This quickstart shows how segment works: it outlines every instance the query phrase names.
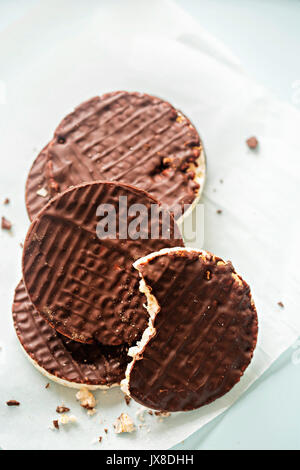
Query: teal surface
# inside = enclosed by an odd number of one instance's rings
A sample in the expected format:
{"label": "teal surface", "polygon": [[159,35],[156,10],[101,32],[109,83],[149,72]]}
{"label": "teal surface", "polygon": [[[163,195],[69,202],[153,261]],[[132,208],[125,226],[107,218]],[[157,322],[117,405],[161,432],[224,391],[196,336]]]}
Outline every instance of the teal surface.
{"label": "teal surface", "polygon": [[[225,43],[240,60],[245,70],[253,77],[274,92],[278,97],[291,102],[293,91],[292,84],[300,78],[299,46],[300,42],[300,0],[176,0],[177,4],[194,16],[206,30]],[[221,416],[197,432],[184,442],[174,448],[179,449],[300,449],[300,426],[299,422],[300,406],[299,396],[300,382],[300,365],[293,364],[292,355],[294,351],[290,349],[263,375],[237,403]],[[0,32],[21,16],[38,0],[0,0]]]}
{"label": "teal surface", "polygon": [[[200,22],[201,26],[228,46],[249,74],[273,92],[279,98],[292,102],[293,90],[292,86],[295,81],[300,79],[299,47],[300,43],[300,1],[294,0],[176,0],[177,4],[186,10]],[[300,403],[299,399],[300,379],[300,365],[294,365],[292,361],[293,348],[286,352],[250,389],[237,403],[221,416],[196,433],[183,443],[174,448],[179,449],[300,449],[300,425],[299,421]]]}

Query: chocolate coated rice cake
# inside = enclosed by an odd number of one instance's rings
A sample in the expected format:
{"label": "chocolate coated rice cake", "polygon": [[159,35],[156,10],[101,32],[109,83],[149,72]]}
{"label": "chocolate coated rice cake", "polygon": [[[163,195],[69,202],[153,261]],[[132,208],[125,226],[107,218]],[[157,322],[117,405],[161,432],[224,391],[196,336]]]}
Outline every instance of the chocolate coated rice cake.
{"label": "chocolate coated rice cake", "polygon": [[[159,219],[157,238],[151,238],[149,222],[144,227],[142,222],[142,239],[121,238],[121,220],[129,226],[136,219],[132,216],[126,217],[127,212],[119,207],[120,197],[127,198],[128,209],[136,204],[142,204],[146,211],[141,220],[151,221],[151,208],[160,206],[152,197],[142,190],[122,184],[103,182],[93,182],[70,188],[53,199],[40,211],[30,227],[24,244],[23,257],[23,277],[26,289],[33,304],[39,313],[60,333],[76,341],[87,343],[97,341],[107,345],[130,344],[139,339],[147,324],[147,313],[143,307],[144,297],[139,291],[138,286],[139,280],[137,271],[133,269],[132,264],[138,258],[158,249],[184,244],[173,218],[167,211],[162,210],[163,217]],[[99,239],[96,232],[99,221],[97,211],[101,204],[111,205],[116,210],[117,220],[116,233],[113,238]],[[169,218],[170,228],[166,234],[161,233],[164,217]]]}
{"label": "chocolate coated rice cake", "polygon": [[[74,111],[64,118],[57,128],[45,154],[47,161],[42,171],[48,199],[71,186],[86,182],[100,180],[125,182],[145,190],[169,208],[177,213],[176,205],[191,204],[197,200],[203,188],[205,173],[205,162],[203,148],[199,135],[189,119],[167,102],[151,95],[135,92],[117,91],[93,98],[79,105]],[[41,175],[36,174],[34,165],[28,177],[26,196],[26,205],[31,220],[44,205],[47,199],[37,196],[35,189],[40,183]]]}
{"label": "chocolate coated rice cake", "polygon": [[134,360],[127,367],[126,378],[121,385],[123,390],[138,402],[147,407],[164,411],[188,411],[210,403],[228,392],[240,379],[252,358],[257,339],[258,325],[256,309],[247,284],[235,271],[231,263],[226,262],[210,253],[188,248],[172,248],[149,255],[137,261],[134,265],[142,275],[141,290],[147,294],[150,323],[139,344],[128,351]]}

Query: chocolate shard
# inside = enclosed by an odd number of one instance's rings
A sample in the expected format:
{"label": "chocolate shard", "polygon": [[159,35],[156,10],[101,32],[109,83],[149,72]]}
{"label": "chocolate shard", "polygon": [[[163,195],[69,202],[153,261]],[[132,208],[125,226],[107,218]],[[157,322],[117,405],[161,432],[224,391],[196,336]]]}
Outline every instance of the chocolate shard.
{"label": "chocolate shard", "polygon": [[53,420],[53,425],[55,429],[59,429],[59,424],[58,420]]}
{"label": "chocolate shard", "polygon": [[66,413],[70,411],[70,408],[63,406],[57,406],[56,411],[57,413],[61,414]]}
{"label": "chocolate shard", "polygon": [[256,137],[252,136],[253,137],[248,138],[246,142],[249,148],[253,150],[257,148],[258,146],[258,141]]}
{"label": "chocolate shard", "polygon": [[10,400],[6,402],[7,406],[19,406],[20,404],[21,403],[15,400]]}
{"label": "chocolate shard", "polygon": [[12,224],[9,220],[4,217],[2,217],[1,224],[1,228],[4,230],[11,230]]}

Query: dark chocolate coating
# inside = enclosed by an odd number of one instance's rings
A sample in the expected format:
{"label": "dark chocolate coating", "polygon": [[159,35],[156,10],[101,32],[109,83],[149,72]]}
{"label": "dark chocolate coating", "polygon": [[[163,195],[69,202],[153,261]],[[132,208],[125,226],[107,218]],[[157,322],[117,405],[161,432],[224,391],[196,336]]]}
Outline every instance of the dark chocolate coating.
{"label": "dark chocolate coating", "polygon": [[[37,311],[60,333],[76,341],[87,343],[98,341],[106,345],[131,344],[139,338],[147,323],[147,313],[143,307],[144,297],[138,290],[138,273],[132,266],[133,262],[140,257],[164,247],[170,247],[184,244],[172,216],[170,226],[170,239],[163,237],[161,230],[161,219],[159,226],[160,239],[119,239],[119,223],[115,239],[99,239],[96,234],[96,228],[99,218],[96,214],[99,204],[112,204],[117,210],[117,220],[124,215],[118,212],[119,196],[127,197],[128,208],[134,204],[144,204],[149,222],[152,205],[159,204],[144,191],[122,184],[103,182],[85,184],[71,188],[51,200],[40,212],[30,226],[24,245],[23,258],[23,277],[28,294]],[[149,225],[141,230],[144,237],[148,235]],[[136,217],[128,217],[129,224]],[[169,217],[169,213],[163,211],[164,216]]]}
{"label": "dark chocolate coating", "polygon": [[154,409],[166,411],[186,411],[198,408],[211,402],[228,392],[239,380],[251,360],[257,339],[258,324],[256,310],[250,294],[249,286],[235,272],[230,262],[226,263],[210,254],[202,258],[198,252],[177,251],[177,253],[158,256],[142,265],[139,269],[161,308],[154,321],[156,334],[146,345],[140,356],[140,360],[136,360],[130,374],[129,385],[130,396],[143,405]]}
{"label": "dark chocolate coating", "polygon": [[19,341],[28,355],[41,367],[50,374],[60,379],[83,385],[96,385],[109,386],[120,383],[124,376],[129,357],[127,355],[128,347],[124,345],[120,346],[104,346],[98,343],[90,345],[73,341],[59,334],[37,313],[28,297],[23,281],[21,281],[16,288],[13,306],[13,316],[14,324]]}
{"label": "dark chocolate coating", "polygon": [[[196,162],[200,154],[201,142],[197,132],[189,120],[168,103],[158,98],[145,94],[133,92],[117,91],[93,98],[81,104],[60,123],[56,130],[47,152],[46,180],[48,185],[49,197],[70,187],[85,182],[101,180],[123,182],[145,190],[173,211],[175,205],[191,204],[199,192],[199,185],[194,180],[194,174],[190,169],[190,164]],[[31,218],[37,214],[37,208],[43,208],[45,200],[27,191],[27,208]]]}
{"label": "dark chocolate coating", "polygon": [[[26,183],[25,194],[25,199],[27,211],[30,219],[31,220],[36,216],[40,209],[46,205],[50,198],[49,186],[46,177],[47,152],[48,144],[39,154],[33,163],[28,175]],[[44,188],[48,193],[46,197],[38,196],[37,191]]]}

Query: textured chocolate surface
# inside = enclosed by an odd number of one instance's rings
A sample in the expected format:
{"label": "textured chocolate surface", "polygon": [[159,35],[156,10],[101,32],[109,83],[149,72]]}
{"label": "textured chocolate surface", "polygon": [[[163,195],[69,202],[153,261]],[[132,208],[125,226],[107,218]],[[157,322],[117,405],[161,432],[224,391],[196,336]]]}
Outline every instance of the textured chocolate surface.
{"label": "textured chocolate surface", "polygon": [[118,383],[124,378],[126,366],[128,361],[127,346],[104,346],[98,343],[90,345],[75,342],[59,334],[36,312],[28,296],[22,280],[16,288],[13,307],[13,319],[16,332],[21,344],[31,359],[48,373],[60,379],[79,384],[110,386]]}
{"label": "textured chocolate surface", "polygon": [[[191,166],[196,163],[201,151],[201,142],[197,132],[188,119],[167,102],[147,94],[118,91],[93,98],[79,106],[60,123],[55,132],[53,140],[50,144],[47,153],[46,179],[50,198],[53,192],[61,192],[71,186],[86,182],[100,180],[124,182],[145,190],[172,210],[176,204],[189,204],[193,202],[199,190],[199,185],[194,179],[195,175]],[[27,207],[31,219],[46,203],[28,188],[27,195]],[[38,183],[32,174],[33,183]]]}
{"label": "textured chocolate surface", "polygon": [[[41,208],[44,207],[49,200],[51,195],[50,194],[49,185],[46,178],[47,150],[49,143],[39,154],[33,163],[28,175],[26,183],[25,194],[25,199],[27,211],[31,221],[35,217]],[[38,194],[39,190],[43,190],[47,192],[46,196],[44,197]]]}
{"label": "textured chocolate surface", "polygon": [[249,286],[236,274],[230,262],[226,263],[210,254],[199,256],[199,252],[185,250],[157,256],[139,267],[146,283],[151,289],[161,308],[154,321],[156,335],[150,339],[134,364],[130,374],[129,387],[130,396],[143,405],[152,408],[165,411],[185,411],[194,409],[209,403],[228,392],[239,380],[251,360],[257,339],[257,316],[255,307],[251,298]]}
{"label": "textured chocolate surface", "polygon": [[[164,238],[161,232],[161,218],[159,225],[160,239],[120,239],[118,223],[115,239],[99,239],[96,234],[96,227],[100,217],[95,216],[99,204],[112,204],[117,210],[120,196],[127,197],[128,208],[137,203],[144,204],[149,221],[151,208],[158,203],[144,191],[121,184],[99,182],[86,184],[72,188],[52,199],[31,224],[24,244],[23,259],[23,277],[28,294],[37,311],[60,333],[76,341],[88,343],[96,340],[106,345],[130,344],[139,338],[147,323],[147,313],[143,307],[144,297],[138,290],[138,273],[132,266],[133,260],[159,249],[183,244],[172,216],[170,226],[170,239]],[[143,237],[147,236],[149,228],[148,225],[141,230]],[[125,212],[117,212],[118,218],[123,220]],[[136,217],[128,217],[129,224]],[[167,218],[169,213],[163,212]]]}

